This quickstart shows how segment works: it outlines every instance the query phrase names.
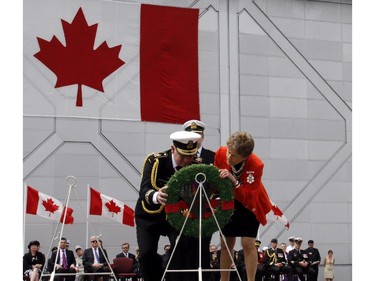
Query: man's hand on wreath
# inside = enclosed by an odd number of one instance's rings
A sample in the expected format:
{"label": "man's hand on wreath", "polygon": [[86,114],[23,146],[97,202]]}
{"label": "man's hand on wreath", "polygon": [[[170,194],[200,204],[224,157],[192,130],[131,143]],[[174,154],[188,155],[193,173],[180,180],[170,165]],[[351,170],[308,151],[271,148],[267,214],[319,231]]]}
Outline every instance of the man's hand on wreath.
{"label": "man's hand on wreath", "polygon": [[158,192],[157,196],[157,200],[160,204],[165,205],[167,201],[168,195],[166,192],[166,191],[168,187],[169,186],[165,186],[161,188]]}

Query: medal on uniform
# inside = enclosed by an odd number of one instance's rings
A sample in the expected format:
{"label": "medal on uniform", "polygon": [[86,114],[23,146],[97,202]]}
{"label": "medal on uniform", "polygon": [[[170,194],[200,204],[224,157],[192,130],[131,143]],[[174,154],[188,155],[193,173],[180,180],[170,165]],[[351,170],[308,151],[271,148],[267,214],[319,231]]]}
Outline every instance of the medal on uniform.
{"label": "medal on uniform", "polygon": [[254,175],[254,171],[247,171],[248,176],[247,177],[247,181],[250,185],[251,184],[255,181]]}

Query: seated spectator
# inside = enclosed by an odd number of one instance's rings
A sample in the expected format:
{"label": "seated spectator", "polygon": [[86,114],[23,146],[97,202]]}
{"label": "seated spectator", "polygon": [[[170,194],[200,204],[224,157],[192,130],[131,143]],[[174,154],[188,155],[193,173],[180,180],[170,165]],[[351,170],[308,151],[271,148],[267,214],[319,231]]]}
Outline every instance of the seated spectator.
{"label": "seated spectator", "polygon": [[[238,260],[238,251],[234,250],[233,254],[233,259],[234,263],[232,263],[231,268],[232,269],[238,268],[237,269],[237,271],[231,271],[230,274],[230,281],[237,281],[239,280],[238,275],[239,274],[241,278],[241,269]],[[238,274],[237,272],[238,270]]]}
{"label": "seated spectator", "polygon": [[279,241],[275,238],[271,240],[271,247],[266,250],[265,253],[265,258],[266,274],[267,278],[266,279],[270,280],[271,275],[275,275],[275,280],[279,280],[280,278],[280,274],[283,273],[287,274],[288,280],[293,280],[292,268],[291,267],[287,265],[287,261],[284,254],[283,250],[277,247],[278,242]]}
{"label": "seated spectator", "polygon": [[[59,274],[68,273],[76,273],[76,262],[73,251],[69,250],[66,249],[67,238],[61,238],[60,243],[60,249],[56,251],[52,252],[49,262],[53,264],[48,267],[54,269],[55,269],[55,273]],[[74,281],[75,279],[75,275],[57,275],[59,276],[55,276],[54,280],[61,281],[65,280],[66,281]]]}
{"label": "seated spectator", "polygon": [[[133,260],[133,272],[136,272],[136,268],[137,266],[136,262],[136,258],[134,254],[130,253],[129,254],[130,244],[128,243],[124,243],[121,245],[122,251],[122,252],[116,255],[116,258],[129,258]],[[137,279],[136,275],[135,277],[132,277],[132,280],[134,281],[138,280]],[[125,281],[125,278],[121,278],[121,281]]]}
{"label": "seated spectator", "polygon": [[27,277],[32,281],[38,281],[45,262],[45,256],[43,253],[39,252],[40,246],[40,242],[36,240],[32,240],[28,245],[28,247],[29,251],[23,255],[23,275]]}
{"label": "seated spectator", "polygon": [[295,238],[296,237],[292,236],[290,238],[289,236],[288,242],[289,240],[289,244],[286,249],[286,253],[288,253],[295,248]]}
{"label": "seated spectator", "polygon": [[263,276],[265,276],[266,271],[264,263],[265,259],[265,255],[263,251],[261,250],[260,249],[261,241],[259,240],[255,240],[255,246],[257,251],[258,257],[258,261],[257,268],[256,272],[255,281],[259,281],[263,280]]}
{"label": "seated spectator", "polygon": [[55,246],[51,248],[51,255],[47,262],[47,272],[50,273],[53,271],[53,267],[54,261],[52,261],[51,257],[54,251],[55,252],[57,249],[57,247]]}
{"label": "seated spectator", "polygon": [[[84,251],[83,258],[84,272],[87,273],[110,272],[109,266],[107,261],[108,257],[106,250],[100,247],[99,246],[98,240],[95,236],[91,236],[90,239],[91,244],[91,248],[85,249]],[[97,281],[101,276],[99,275],[93,275],[90,280]],[[103,275],[103,281],[109,281],[109,275]]]}
{"label": "seated spectator", "polygon": [[171,245],[167,244],[164,247],[164,253],[165,254],[161,255],[162,261],[163,270],[165,270],[169,260],[171,253]]}
{"label": "seated spectator", "polygon": [[[219,270],[220,268],[220,252],[218,252],[217,247],[217,246],[213,244],[211,245],[210,246],[210,268]],[[212,271],[210,275],[210,281],[219,281],[220,279],[220,271]]]}
{"label": "seated spectator", "polygon": [[142,279],[142,273],[140,269],[139,255],[140,251],[138,246],[137,245],[136,250],[135,261],[136,259],[135,268],[135,272],[137,273],[137,277],[138,279]]}
{"label": "seated spectator", "polygon": [[[83,250],[81,246],[79,245],[78,244],[75,248],[76,256],[76,268],[77,272],[82,273],[84,273],[83,260]],[[82,281],[84,280],[84,276],[78,276],[76,279],[76,281]]]}
{"label": "seated spectator", "polygon": [[129,253],[130,246],[129,243],[124,243],[121,245],[122,251],[122,252],[116,255],[116,258],[124,258],[122,257],[130,258],[134,260],[135,260],[135,255],[131,253]]}
{"label": "seated spectator", "polygon": [[302,281],[306,281],[305,278],[304,274],[307,274],[307,280],[313,280],[316,274],[315,270],[311,267],[309,262],[307,253],[305,251],[301,250],[301,245],[303,241],[301,238],[295,238],[295,249],[294,249],[289,252],[288,259],[288,263],[292,266],[293,270],[293,273],[298,275],[299,279]]}

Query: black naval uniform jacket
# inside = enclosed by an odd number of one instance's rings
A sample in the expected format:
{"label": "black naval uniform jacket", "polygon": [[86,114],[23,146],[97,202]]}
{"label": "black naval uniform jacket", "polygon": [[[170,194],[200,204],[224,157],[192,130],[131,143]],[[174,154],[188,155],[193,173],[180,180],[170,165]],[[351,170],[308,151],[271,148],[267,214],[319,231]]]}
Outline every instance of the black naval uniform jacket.
{"label": "black naval uniform jacket", "polygon": [[[321,259],[320,255],[319,250],[315,248],[310,248],[310,247],[304,250],[307,253],[308,257],[308,258],[310,262],[311,263],[319,261],[320,264]],[[318,264],[313,265],[316,266],[318,269]]]}
{"label": "black naval uniform jacket", "polygon": [[203,147],[202,148],[202,149],[199,157],[198,157],[194,159],[194,163],[203,164],[213,164],[214,162],[215,152],[212,151]]}
{"label": "black naval uniform jacket", "polygon": [[276,248],[275,250],[271,248],[270,248],[265,251],[265,264],[267,267],[270,266],[274,265],[277,263],[283,263],[284,265],[287,263],[283,250],[280,248]]}
{"label": "black naval uniform jacket", "polygon": [[135,209],[135,215],[137,227],[148,230],[156,230],[160,233],[165,235],[168,231],[170,227],[166,219],[166,216],[163,205],[153,203],[153,196],[159,189],[165,186],[170,178],[175,172],[172,162],[172,154],[171,150],[159,153],[154,153],[147,156],[144,164],[138,200]]}
{"label": "black naval uniform jacket", "polygon": [[298,251],[297,249],[294,249],[290,251],[288,257],[288,263],[293,267],[298,267],[300,261],[304,261],[309,262],[308,259],[306,252],[303,250]]}

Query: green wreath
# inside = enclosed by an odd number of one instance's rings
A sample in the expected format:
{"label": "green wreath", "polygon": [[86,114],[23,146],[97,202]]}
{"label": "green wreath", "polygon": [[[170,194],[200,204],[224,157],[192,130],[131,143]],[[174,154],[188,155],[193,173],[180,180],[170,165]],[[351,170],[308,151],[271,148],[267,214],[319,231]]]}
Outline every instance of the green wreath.
{"label": "green wreath", "polygon": [[[184,228],[183,233],[188,236],[199,237],[199,206],[200,204],[199,195],[198,193],[196,199],[193,204],[194,194],[198,190],[199,184],[196,180],[196,175],[199,182],[204,181],[203,185],[210,203],[215,213],[216,218],[221,229],[228,222],[233,212],[234,204],[234,200],[233,185],[229,179],[221,179],[219,176],[219,169],[211,165],[199,164],[195,164],[184,168],[174,174],[167,183],[168,187],[167,191],[168,195],[168,199],[165,208],[167,219],[172,226],[179,231],[181,230],[188,212],[191,206],[191,212]],[[208,236],[219,230],[207,200],[202,189],[202,234]],[[203,175],[197,175],[202,172],[206,177],[205,182]]]}

